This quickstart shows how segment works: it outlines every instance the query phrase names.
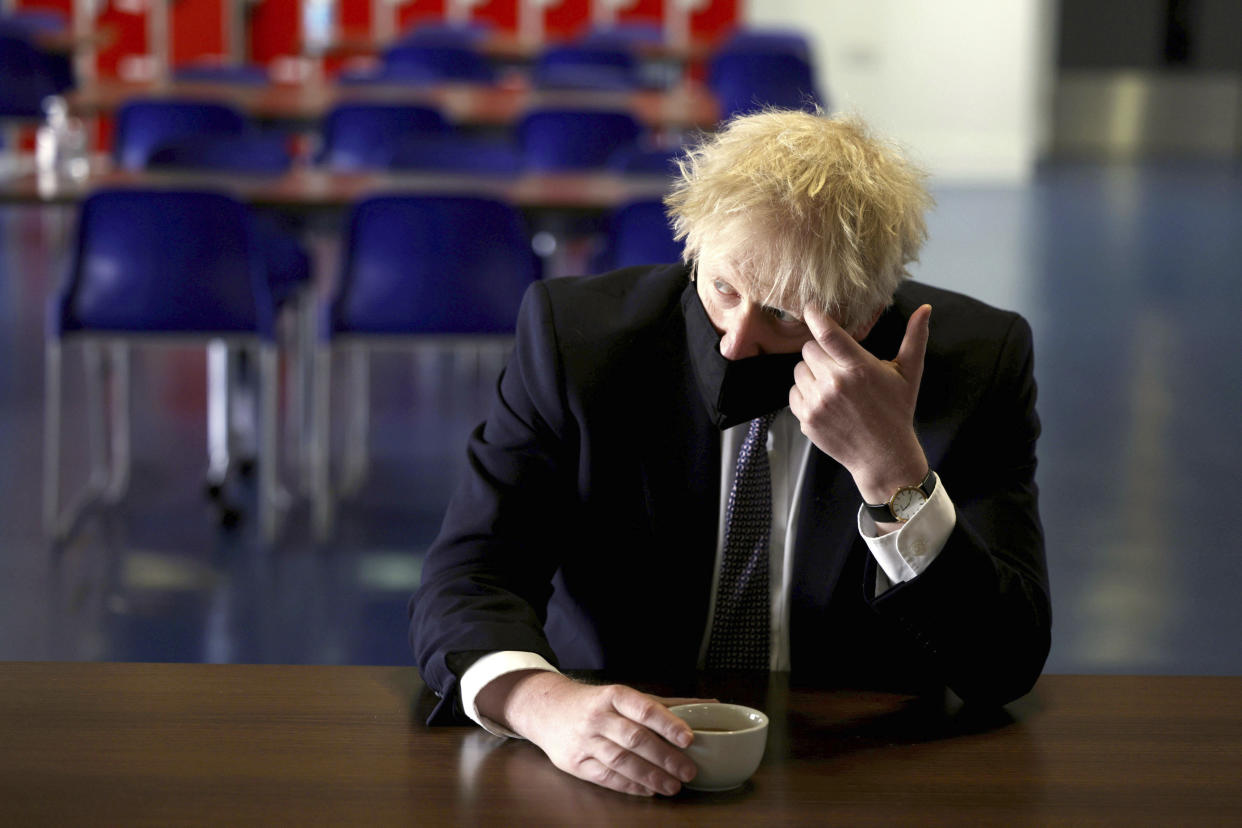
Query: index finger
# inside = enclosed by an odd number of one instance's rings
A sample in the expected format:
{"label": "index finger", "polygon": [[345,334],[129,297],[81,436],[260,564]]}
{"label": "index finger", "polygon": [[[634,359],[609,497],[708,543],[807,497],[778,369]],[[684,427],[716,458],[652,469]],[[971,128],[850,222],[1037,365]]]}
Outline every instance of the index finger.
{"label": "index finger", "polygon": [[869,356],[859,343],[834,320],[809,303],[803,310],[803,318],[816,341],[831,358],[842,365],[851,365],[860,362],[865,356]]}
{"label": "index finger", "polygon": [[689,725],[681,719],[673,714],[655,697],[632,690],[628,693],[620,693],[614,698],[613,705],[617,712],[629,719],[646,727],[673,744],[682,747],[688,746],[693,738]]}

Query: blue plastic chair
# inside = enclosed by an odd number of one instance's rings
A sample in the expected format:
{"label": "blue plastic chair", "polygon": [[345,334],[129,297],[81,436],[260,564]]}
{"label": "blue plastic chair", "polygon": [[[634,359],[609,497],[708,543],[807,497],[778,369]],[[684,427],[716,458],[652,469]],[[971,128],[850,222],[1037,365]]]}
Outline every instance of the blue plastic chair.
{"label": "blue plastic chair", "polygon": [[612,154],[606,163],[609,169],[624,175],[674,176],[679,173],[678,159],[684,155],[684,149],[680,147],[656,148],[635,145],[623,147]]}
{"label": "blue plastic chair", "polygon": [[495,83],[496,72],[484,55],[467,46],[412,43],[391,47],[383,56],[382,68],[374,80],[398,83],[423,83],[464,82],[484,84]]}
{"label": "blue plastic chair", "polygon": [[318,162],[340,172],[383,168],[388,166],[395,151],[403,140],[417,136],[446,134],[450,127],[438,110],[426,106],[368,103],[341,104],[329,112],[324,121],[321,135],[322,145]]}
{"label": "blue plastic chair", "polygon": [[58,77],[46,55],[35,48],[23,38],[0,33],[0,116],[28,118],[38,118],[44,115],[43,101],[48,97],[58,94],[65,88],[63,79]]}
{"label": "blue plastic chair", "polygon": [[[152,169],[172,169],[254,175],[279,175],[289,171],[292,161],[283,135],[244,134],[235,136],[196,135],[166,142],[150,153],[145,166]],[[266,263],[269,285],[275,306],[279,309],[311,281],[309,256],[289,231],[267,216],[255,216],[257,238]]]}
{"label": "blue plastic chair", "polygon": [[404,46],[444,46],[460,48],[474,48],[491,33],[492,27],[484,22],[474,21],[463,23],[457,23],[436,21],[430,22],[425,21],[417,24],[402,34],[393,45],[393,48]]}
{"label": "blue plastic chair", "polygon": [[237,85],[260,86],[270,82],[268,71],[262,66],[251,64],[229,64],[211,62],[186,64],[176,68],[173,73],[175,79],[179,81],[192,82],[224,83]]}
{"label": "blue plastic chair", "polygon": [[762,108],[771,107],[813,110],[824,102],[817,90],[811,63],[797,55],[787,52],[770,52],[758,50],[720,52],[712,60],[709,68],[708,85],[719,101],[723,119]]}
{"label": "blue plastic chair", "polygon": [[[254,230],[264,263],[273,304],[279,313],[288,309],[295,321],[295,334],[284,343],[288,355],[287,370],[291,376],[287,427],[296,444],[304,446],[303,425],[309,392],[311,355],[310,330],[313,323],[313,308],[309,294],[313,274],[309,254],[297,238],[297,230],[285,217],[267,213],[255,213]],[[238,136],[198,135],[167,142],[151,153],[147,168],[267,176],[276,176],[288,171],[292,163],[285,136],[248,133]],[[219,498],[232,462],[227,424],[216,423],[222,415],[227,420],[230,372],[234,366],[224,343],[213,343],[209,348],[210,375],[209,446],[208,493]]]}
{"label": "blue plastic chair", "polygon": [[567,171],[604,167],[611,156],[619,150],[635,145],[643,133],[643,128],[629,112],[605,110],[539,109],[528,112],[516,126],[516,135],[528,168],[543,171]]}
{"label": "blue plastic chair", "polygon": [[476,197],[387,195],[366,199],[352,208],[346,228],[340,274],[333,295],[324,308],[321,345],[317,361],[315,421],[316,425],[315,524],[320,537],[331,531],[333,498],[329,482],[330,386],[333,346],[348,345],[355,356],[348,435],[343,491],[353,489],[365,474],[367,415],[366,355],[368,348],[448,342],[507,348],[513,332],[521,299],[529,285],[540,277],[540,265],[532,251],[525,222],[513,207],[494,200]]}
{"label": "blue plastic chair", "polygon": [[145,167],[153,169],[175,169],[216,171],[254,175],[280,175],[291,169],[292,159],[287,146],[287,138],[282,135],[244,134],[243,135],[209,136],[198,135],[165,142],[149,153]]}
{"label": "blue plastic chair", "polygon": [[599,272],[635,265],[682,261],[683,243],[674,240],[673,232],[662,202],[657,199],[629,202],[611,213],[608,220],[604,247],[594,261],[594,269]]}
{"label": "blue plastic chair", "polygon": [[718,52],[758,51],[768,53],[778,53],[782,52],[796,55],[809,63],[813,62],[810,41],[801,31],[790,29],[771,29],[741,28],[733,32],[721,45]]}
{"label": "blue plastic chair", "polygon": [[[147,166],[152,169],[172,169],[254,175],[279,175],[289,171],[292,162],[283,135],[244,135],[219,137],[197,136],[165,144],[150,155]],[[254,215],[255,230],[264,262],[274,306],[278,309],[295,297],[296,292],[309,284],[311,277],[309,256],[295,238],[272,218],[264,215]]]}
{"label": "blue plastic chair", "polygon": [[153,153],[167,145],[191,140],[196,141],[213,138],[236,138],[248,134],[251,129],[245,117],[235,109],[220,103],[184,100],[134,100],[123,104],[117,114],[113,153],[119,166],[125,169],[136,170],[147,166]]}
{"label": "blue plastic chair", "polygon": [[633,22],[619,22],[613,24],[589,28],[574,41],[579,45],[603,48],[616,48],[629,49],[645,45],[657,45],[663,43],[665,38],[664,30],[659,23]]}
{"label": "blue plastic chair", "polygon": [[666,88],[676,85],[684,75],[685,63],[669,55],[660,55],[658,49],[665,41],[665,33],[662,25],[656,22],[631,21],[590,28],[573,41],[576,45],[607,49],[621,49],[635,55],[637,60],[636,77],[639,86],[651,88]]}
{"label": "blue plastic chair", "polygon": [[[128,480],[127,347],[142,343],[229,340],[256,353],[260,370],[261,416],[259,510],[263,538],[273,539],[277,527],[276,376],[275,321],[265,265],[250,213],[238,202],[220,193],[169,191],[112,190],[91,194],[81,207],[68,277],[51,303],[46,358],[45,501],[44,522],[49,535],[61,539],[71,529],[82,506],[103,495],[119,499]],[[107,344],[114,358],[113,388],[112,469],[107,470],[101,438],[93,441],[92,475],[85,493],[64,516],[60,514],[59,480],[62,347],[70,341],[84,341],[87,355]],[[89,393],[87,398],[97,401],[89,415],[92,425],[103,422],[101,392]],[[99,372],[88,365],[88,383],[98,382]]]}
{"label": "blue plastic chair", "polygon": [[550,89],[625,90],[640,86],[639,64],[633,53],[621,48],[608,48],[596,46],[569,45],[552,47],[543,50],[537,58],[532,70],[532,83],[539,88]]}
{"label": "blue plastic chair", "polygon": [[75,87],[75,77],[72,60],[69,55],[50,52],[40,49],[36,39],[40,35],[66,31],[69,23],[65,15],[57,10],[47,9],[20,9],[0,17],[0,37],[10,37],[26,41],[36,52],[43,69],[49,74],[58,93]]}
{"label": "blue plastic chair", "polygon": [[519,175],[523,169],[522,155],[511,141],[463,135],[452,131],[440,134],[422,135],[402,139],[393,149],[386,166],[395,171],[416,171],[430,173],[473,174],[495,177]]}
{"label": "blue plastic chair", "polygon": [[523,220],[514,208],[494,200],[474,196],[375,196],[354,206],[348,220],[341,273],[329,307],[326,334],[330,337],[345,335],[511,334],[522,293],[540,273]]}
{"label": "blue plastic chair", "polygon": [[[238,136],[195,136],[167,143],[150,153],[147,166],[152,169],[172,169],[254,175],[279,175],[288,171],[292,162],[283,136],[249,134]],[[266,263],[269,285],[275,306],[279,308],[295,297],[296,292],[309,284],[311,276],[308,254],[291,234],[267,216],[255,216],[257,238]]]}
{"label": "blue plastic chair", "polygon": [[19,9],[0,16],[0,31],[11,31],[19,33],[25,36],[66,31],[70,22],[68,17],[58,10],[45,8],[32,8],[30,9]]}

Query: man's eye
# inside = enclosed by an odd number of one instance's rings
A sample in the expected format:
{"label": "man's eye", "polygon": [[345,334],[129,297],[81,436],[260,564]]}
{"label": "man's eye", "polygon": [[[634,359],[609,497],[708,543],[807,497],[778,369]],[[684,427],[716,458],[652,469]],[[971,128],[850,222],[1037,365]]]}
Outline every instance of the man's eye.
{"label": "man's eye", "polygon": [[726,295],[736,295],[736,292],[730,284],[721,280],[714,280],[713,287],[719,292]]}
{"label": "man's eye", "polygon": [[800,318],[789,312],[780,308],[774,307],[767,307],[766,312],[778,321],[784,323],[800,323]]}

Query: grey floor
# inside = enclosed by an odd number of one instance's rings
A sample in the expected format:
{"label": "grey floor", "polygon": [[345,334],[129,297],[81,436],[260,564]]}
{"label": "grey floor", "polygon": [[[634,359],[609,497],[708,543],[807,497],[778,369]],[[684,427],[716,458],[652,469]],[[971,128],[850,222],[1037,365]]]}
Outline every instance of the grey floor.
{"label": "grey floor", "polygon": [[[1242,215],[1242,172],[1236,164],[1181,163],[1136,165],[1049,164],[1025,187],[937,187],[931,237],[915,276],[1023,312],[1035,328],[1042,423],[1040,474],[1055,610],[1050,672],[1241,673],[1242,545],[1231,508],[1242,489]],[[125,501],[89,519],[64,549],[50,549],[40,534],[43,308],[60,272],[67,215],[48,210],[4,207],[0,213],[0,659],[65,659],[408,664],[404,606],[460,465],[463,438],[483,409],[478,367],[468,360],[383,358],[376,366],[373,388],[372,474],[355,499],[343,505],[339,530],[331,544],[312,543],[305,505],[295,505],[277,546],[260,546],[250,514],[251,484],[243,480],[228,493],[244,510],[240,526],[221,529],[216,509],[202,497],[205,431],[203,358],[188,350],[142,354],[134,364],[135,477]],[[86,470],[80,363],[70,361],[65,442],[70,480],[81,482]]]}

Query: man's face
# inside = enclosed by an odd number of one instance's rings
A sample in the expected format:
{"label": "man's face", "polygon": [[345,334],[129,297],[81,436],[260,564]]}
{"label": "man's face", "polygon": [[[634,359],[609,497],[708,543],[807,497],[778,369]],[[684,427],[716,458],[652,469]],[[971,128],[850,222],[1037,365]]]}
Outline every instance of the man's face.
{"label": "man's face", "polygon": [[812,335],[802,318],[801,310],[762,303],[767,291],[757,290],[750,280],[742,276],[724,260],[704,257],[697,268],[696,289],[712,325],[721,336],[720,352],[728,361],[759,355],[799,352]]}

